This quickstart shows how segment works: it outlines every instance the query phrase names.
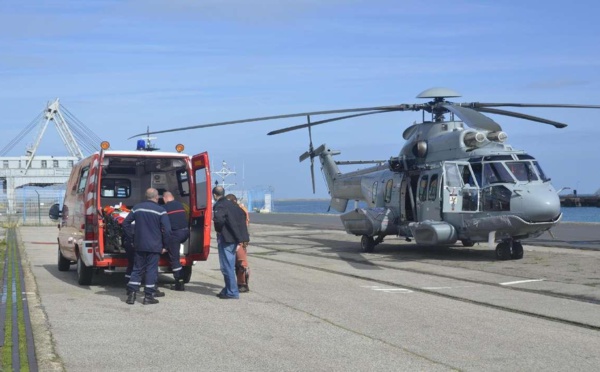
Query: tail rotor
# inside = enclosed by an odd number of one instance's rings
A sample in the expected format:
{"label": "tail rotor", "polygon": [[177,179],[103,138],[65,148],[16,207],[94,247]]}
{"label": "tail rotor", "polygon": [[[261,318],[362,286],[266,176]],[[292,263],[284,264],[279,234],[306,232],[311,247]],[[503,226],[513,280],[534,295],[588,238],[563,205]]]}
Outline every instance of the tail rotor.
{"label": "tail rotor", "polygon": [[317,193],[316,192],[315,184],[314,169],[314,157],[316,156],[313,145],[312,138],[311,128],[310,115],[307,115],[308,130],[309,136],[309,150],[300,155],[299,160],[301,162],[310,157],[310,167],[312,186],[313,194]]}

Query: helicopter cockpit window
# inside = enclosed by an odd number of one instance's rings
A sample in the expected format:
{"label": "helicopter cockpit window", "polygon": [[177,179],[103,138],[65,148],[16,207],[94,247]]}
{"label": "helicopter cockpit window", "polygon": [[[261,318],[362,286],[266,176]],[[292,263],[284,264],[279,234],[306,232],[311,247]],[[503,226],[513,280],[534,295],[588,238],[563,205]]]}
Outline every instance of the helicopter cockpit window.
{"label": "helicopter cockpit window", "polygon": [[448,163],[446,164],[445,165],[446,185],[449,187],[461,187],[461,183],[458,169],[456,164],[452,163]]}
{"label": "helicopter cockpit window", "polygon": [[531,163],[523,161],[524,162],[507,162],[506,164],[511,172],[518,181],[528,182],[538,180],[538,178],[535,172]]}
{"label": "helicopter cockpit window", "polygon": [[472,174],[469,166],[465,165],[459,165],[460,175],[461,173],[463,185],[473,187],[471,186],[476,186],[475,178],[474,178]]}
{"label": "helicopter cockpit window", "polygon": [[432,201],[436,200],[437,198],[438,184],[438,176],[437,174],[432,176],[429,185],[428,199]]}
{"label": "helicopter cockpit window", "polygon": [[426,201],[427,199],[427,194],[428,176],[426,175],[422,177],[419,186],[419,200],[422,201]]}
{"label": "helicopter cockpit window", "polygon": [[541,179],[545,182],[550,181],[550,178],[547,177],[543,171],[541,167],[537,161],[534,161],[533,163]]}
{"label": "helicopter cockpit window", "polygon": [[492,163],[484,163],[483,174],[483,187],[496,183],[515,183],[512,177],[508,171],[501,162],[494,162]]}

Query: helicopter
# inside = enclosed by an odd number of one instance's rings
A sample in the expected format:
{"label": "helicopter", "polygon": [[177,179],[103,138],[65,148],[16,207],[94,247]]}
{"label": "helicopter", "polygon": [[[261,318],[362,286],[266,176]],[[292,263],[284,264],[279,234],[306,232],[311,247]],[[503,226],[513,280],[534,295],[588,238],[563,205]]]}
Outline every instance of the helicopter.
{"label": "helicopter", "polygon": [[[447,99],[462,96],[454,90],[438,87],[424,90],[416,97],[429,102],[298,113],[221,122],[150,132],[146,134],[151,134],[305,116],[308,122],[266,133],[272,135],[308,128],[309,149],[298,157],[301,162],[309,158],[313,192],[315,192],[314,159],[319,159],[331,199],[330,207],[341,213],[340,217],[347,233],[361,237],[361,250],[369,253],[388,236],[404,237],[408,241],[414,240],[418,246],[451,246],[460,241],[466,248],[485,241],[499,260],[523,259],[522,239],[537,237],[557,224],[562,216],[558,194],[537,160],[523,150],[515,149],[505,142],[508,137],[499,124],[484,113],[508,116],[564,128],[567,124],[496,107],[578,108],[599,109],[600,105],[503,103],[454,103]],[[398,155],[386,160],[335,161],[334,157],[342,153],[323,144],[315,148],[313,144],[311,128],[318,125],[357,117],[399,111],[422,111],[422,121],[406,128],[402,135],[405,142]],[[344,173],[339,170],[340,165],[373,164],[365,168]],[[345,114],[337,117],[311,122],[311,116]],[[354,201],[356,207],[346,213],[349,201]],[[363,201],[366,207],[358,208],[358,201]]]}

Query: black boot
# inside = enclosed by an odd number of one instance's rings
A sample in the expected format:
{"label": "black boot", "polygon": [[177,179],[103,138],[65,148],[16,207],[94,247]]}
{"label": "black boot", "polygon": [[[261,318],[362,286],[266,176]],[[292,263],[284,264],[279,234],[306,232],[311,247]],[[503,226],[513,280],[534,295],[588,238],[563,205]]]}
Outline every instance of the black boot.
{"label": "black boot", "polygon": [[135,303],[136,297],[136,293],[137,292],[128,290],[127,293],[128,297],[127,298],[126,303],[132,305]]}
{"label": "black boot", "polygon": [[164,297],[165,295],[165,293],[159,290],[158,287],[155,289],[154,296],[155,297]]}
{"label": "black boot", "polygon": [[143,304],[145,305],[150,304],[155,304],[159,303],[159,300],[155,299],[153,295],[149,294],[145,294],[145,296],[143,300]]}
{"label": "black boot", "polygon": [[184,279],[178,279],[175,284],[174,289],[174,290],[179,291],[185,291]]}

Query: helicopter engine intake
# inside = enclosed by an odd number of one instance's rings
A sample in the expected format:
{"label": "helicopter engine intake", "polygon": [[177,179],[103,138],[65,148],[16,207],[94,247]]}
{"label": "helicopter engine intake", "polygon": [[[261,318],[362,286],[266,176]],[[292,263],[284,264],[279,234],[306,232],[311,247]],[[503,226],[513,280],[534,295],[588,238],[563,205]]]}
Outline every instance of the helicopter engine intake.
{"label": "helicopter engine intake", "polygon": [[486,142],[486,137],[482,132],[478,132],[471,131],[467,132],[466,132],[463,138],[463,142],[465,146],[470,148],[483,146],[482,145]]}
{"label": "helicopter engine intake", "polygon": [[491,132],[487,134],[487,139],[490,141],[502,143],[506,141],[508,137],[508,136],[505,132],[501,131],[497,131],[495,132]]}

